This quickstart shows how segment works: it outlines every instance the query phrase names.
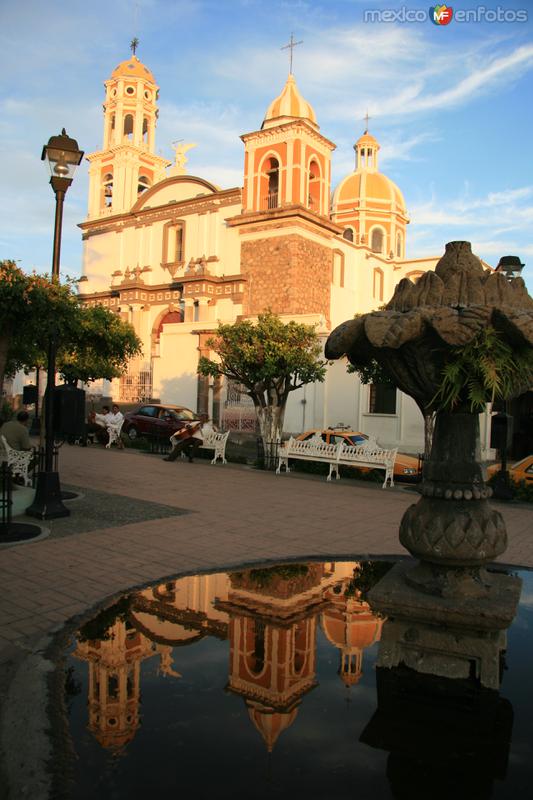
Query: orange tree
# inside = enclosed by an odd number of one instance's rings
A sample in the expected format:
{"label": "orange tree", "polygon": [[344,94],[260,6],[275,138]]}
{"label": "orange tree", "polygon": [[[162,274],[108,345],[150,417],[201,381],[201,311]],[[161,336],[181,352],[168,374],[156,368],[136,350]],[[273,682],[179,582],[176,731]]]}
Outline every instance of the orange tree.
{"label": "orange tree", "polygon": [[317,381],[324,382],[326,362],[321,359],[322,348],[314,326],[291,322],[285,324],[271,311],[259,315],[257,323],[247,320],[239,321],[233,324],[219,324],[218,331],[207,343],[216,356],[213,360],[203,357],[199,361],[198,372],[204,376],[225,377],[242,384],[254,404],[266,455],[273,456],[276,444],[281,440],[286,405],[289,393],[309,383]]}

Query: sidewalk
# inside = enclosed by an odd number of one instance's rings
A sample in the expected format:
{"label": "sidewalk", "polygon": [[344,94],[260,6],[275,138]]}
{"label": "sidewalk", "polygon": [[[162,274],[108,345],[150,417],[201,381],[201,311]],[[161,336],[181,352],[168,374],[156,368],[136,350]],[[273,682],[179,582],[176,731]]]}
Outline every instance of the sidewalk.
{"label": "sidewalk", "polygon": [[[28,544],[0,549],[0,580],[4,590],[0,616],[0,662],[3,647],[10,644],[30,651],[40,636],[123,590],[184,572],[225,568],[245,563],[310,557],[347,558],[405,553],[398,540],[398,524],[406,507],[417,500],[417,495],[402,488],[383,490],[377,485],[351,481],[327,482],[323,477],[295,474],[277,476],[237,465],[212,465],[206,461],[166,463],[158,457],[136,452],[64,446],[60,454],[61,485],[84,489],[97,492],[91,505],[98,505],[88,530],[81,500],[68,502],[72,517],[44,522],[51,532],[48,538]],[[502,560],[506,563],[533,567],[533,511],[530,507],[498,505],[506,520],[510,545]]]}

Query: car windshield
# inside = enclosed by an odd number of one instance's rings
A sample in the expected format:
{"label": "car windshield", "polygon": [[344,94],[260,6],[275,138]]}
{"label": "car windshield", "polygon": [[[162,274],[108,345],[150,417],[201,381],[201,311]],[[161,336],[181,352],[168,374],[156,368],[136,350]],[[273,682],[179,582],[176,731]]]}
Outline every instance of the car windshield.
{"label": "car windshield", "polygon": [[350,435],[345,438],[347,438],[355,445],[359,445],[367,441],[368,437],[361,434],[350,434]]}
{"label": "car windshield", "polygon": [[195,414],[187,409],[182,409],[174,413],[179,420],[191,421],[197,418]]}

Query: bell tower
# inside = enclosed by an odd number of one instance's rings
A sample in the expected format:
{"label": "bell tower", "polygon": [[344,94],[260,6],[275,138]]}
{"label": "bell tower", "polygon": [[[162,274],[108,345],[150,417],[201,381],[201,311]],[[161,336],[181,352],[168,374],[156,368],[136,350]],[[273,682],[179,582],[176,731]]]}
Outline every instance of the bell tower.
{"label": "bell tower", "polygon": [[132,52],[131,58],[119,64],[105,83],[103,149],[86,156],[89,163],[89,219],[130,211],[141,193],[165,177],[165,168],[171,163],[155,154],[155,131],[158,113],[157,102],[159,88],[152,73],[138,58],[135,53],[138,42],[134,39],[131,44]]}

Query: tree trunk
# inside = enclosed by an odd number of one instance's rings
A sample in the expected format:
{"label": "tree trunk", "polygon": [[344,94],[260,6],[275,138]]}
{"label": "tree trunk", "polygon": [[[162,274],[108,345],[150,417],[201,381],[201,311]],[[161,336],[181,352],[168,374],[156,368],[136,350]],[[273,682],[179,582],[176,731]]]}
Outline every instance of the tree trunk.
{"label": "tree trunk", "polygon": [[436,414],[437,413],[433,412],[423,411],[424,419],[424,457],[426,461],[430,459],[431,453],[435,424]]}
{"label": "tree trunk", "polygon": [[270,467],[274,464],[274,460],[278,454],[278,450],[282,435],[285,409],[285,405],[256,406],[256,410],[264,449],[265,459],[265,464]]}
{"label": "tree trunk", "polygon": [[7,361],[8,350],[11,339],[11,335],[9,331],[4,330],[0,335],[0,397],[2,394],[4,377],[5,375],[5,369]]}

